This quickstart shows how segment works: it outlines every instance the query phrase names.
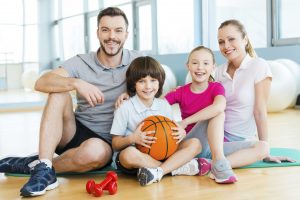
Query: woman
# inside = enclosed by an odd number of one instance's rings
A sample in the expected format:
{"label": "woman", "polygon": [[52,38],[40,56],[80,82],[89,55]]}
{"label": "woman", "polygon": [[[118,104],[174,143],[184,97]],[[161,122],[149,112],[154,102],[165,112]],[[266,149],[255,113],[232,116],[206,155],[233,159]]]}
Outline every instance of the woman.
{"label": "woman", "polygon": [[[242,149],[229,155],[228,158],[231,162],[233,168],[242,165],[249,164],[258,160],[261,160],[280,163],[282,161],[294,161],[286,157],[274,157],[269,155],[267,117],[267,104],[272,78],[271,70],[268,64],[264,59],[257,57],[252,47],[244,27],[238,20],[227,20],[222,23],[218,29],[218,40],[220,52],[227,59],[226,63],[217,68],[215,79],[221,83],[225,89],[227,103],[225,111],[225,125],[224,138],[225,142],[244,141],[251,141],[253,143],[241,142],[241,147],[236,147]],[[256,135],[259,140],[256,140]]]}

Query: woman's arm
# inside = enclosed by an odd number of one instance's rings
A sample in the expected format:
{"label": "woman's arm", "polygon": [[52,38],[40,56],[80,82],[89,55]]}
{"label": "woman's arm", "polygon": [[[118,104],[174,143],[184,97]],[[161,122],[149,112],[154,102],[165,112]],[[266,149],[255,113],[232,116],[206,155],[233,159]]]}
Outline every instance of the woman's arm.
{"label": "woman's arm", "polygon": [[267,103],[269,95],[271,82],[271,78],[269,77],[259,82],[255,85],[255,99],[254,112],[254,116],[256,123],[258,135],[259,140],[266,141],[268,141],[268,136],[267,117]]}
{"label": "woman's arm", "polygon": [[215,96],[213,103],[205,108],[190,116],[185,119],[180,123],[184,128],[188,125],[194,123],[198,123],[196,122],[207,120],[212,118],[223,112],[224,112],[226,105],[226,100],[224,96],[222,95],[219,95]]}

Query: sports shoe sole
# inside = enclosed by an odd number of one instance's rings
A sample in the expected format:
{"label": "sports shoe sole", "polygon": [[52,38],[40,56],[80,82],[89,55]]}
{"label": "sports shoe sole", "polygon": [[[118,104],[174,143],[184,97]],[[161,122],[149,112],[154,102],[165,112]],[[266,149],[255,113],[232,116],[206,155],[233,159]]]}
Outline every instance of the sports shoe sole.
{"label": "sports shoe sole", "polygon": [[222,184],[229,184],[237,182],[237,180],[238,180],[236,176],[231,176],[227,179],[219,179],[214,176],[213,173],[210,173],[209,176],[211,179],[215,180],[215,182]]}
{"label": "sports shoe sole", "polygon": [[44,190],[36,192],[30,192],[22,191],[20,195],[24,197],[39,196],[45,194],[46,192],[47,191],[57,188],[59,185],[58,181],[55,182],[47,186]]}

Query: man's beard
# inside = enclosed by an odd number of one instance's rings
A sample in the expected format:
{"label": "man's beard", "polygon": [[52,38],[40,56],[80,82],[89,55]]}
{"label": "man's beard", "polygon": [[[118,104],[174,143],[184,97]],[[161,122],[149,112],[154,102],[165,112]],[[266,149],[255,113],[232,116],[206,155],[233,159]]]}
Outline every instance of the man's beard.
{"label": "man's beard", "polygon": [[107,52],[105,48],[103,43],[101,41],[100,44],[101,51],[102,49],[104,53],[108,56],[112,57],[116,55],[123,49],[124,43],[123,44],[119,41],[115,40],[104,40],[104,43],[112,41],[113,42],[120,44],[119,48],[115,53],[111,53]]}

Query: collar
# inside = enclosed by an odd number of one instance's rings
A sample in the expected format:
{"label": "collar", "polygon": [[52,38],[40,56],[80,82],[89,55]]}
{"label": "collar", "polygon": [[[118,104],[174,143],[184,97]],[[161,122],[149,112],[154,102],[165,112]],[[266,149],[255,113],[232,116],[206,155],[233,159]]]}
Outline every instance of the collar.
{"label": "collar", "polygon": [[133,106],[138,113],[140,113],[144,112],[148,110],[152,110],[155,111],[159,110],[158,99],[156,98],[154,98],[153,102],[150,108],[146,107],[142,102],[138,96],[139,95],[136,95],[131,98],[130,99],[130,100],[133,105]]}
{"label": "collar", "polygon": [[[129,56],[130,58],[129,51],[126,49],[122,49],[122,57],[121,64],[116,67],[117,68],[123,67],[129,65]],[[106,70],[111,69],[111,68],[104,66],[99,60],[97,56],[97,53],[101,50],[100,46],[96,52],[93,52],[95,61],[103,70]]]}
{"label": "collar", "polygon": [[[243,60],[239,68],[240,69],[245,69],[249,67],[248,63],[253,59],[249,54],[246,54],[246,55]],[[226,63],[224,68],[223,71],[223,75],[226,75],[227,74],[227,70],[229,65],[229,63]]]}

